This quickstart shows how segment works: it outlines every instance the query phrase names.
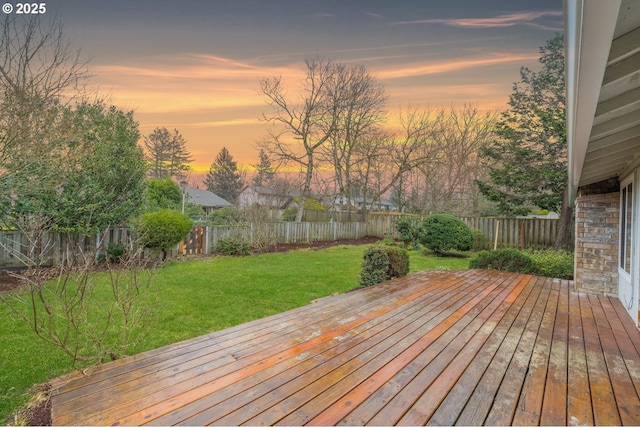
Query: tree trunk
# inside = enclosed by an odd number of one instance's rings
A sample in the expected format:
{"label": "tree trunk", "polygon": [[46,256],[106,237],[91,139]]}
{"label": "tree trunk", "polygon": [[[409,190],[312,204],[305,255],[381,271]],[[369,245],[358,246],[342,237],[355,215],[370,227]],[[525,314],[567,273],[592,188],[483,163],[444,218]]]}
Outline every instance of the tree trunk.
{"label": "tree trunk", "polygon": [[307,169],[305,175],[305,180],[302,193],[300,197],[300,205],[298,206],[298,210],[296,214],[295,222],[302,222],[306,201],[311,193],[311,184],[313,176],[314,168],[314,162],[313,151],[307,148]]}
{"label": "tree trunk", "polygon": [[569,204],[568,195],[569,184],[567,183],[564,189],[559,224],[556,239],[554,243],[554,249],[558,250],[562,249],[572,251],[574,250],[574,208]]}

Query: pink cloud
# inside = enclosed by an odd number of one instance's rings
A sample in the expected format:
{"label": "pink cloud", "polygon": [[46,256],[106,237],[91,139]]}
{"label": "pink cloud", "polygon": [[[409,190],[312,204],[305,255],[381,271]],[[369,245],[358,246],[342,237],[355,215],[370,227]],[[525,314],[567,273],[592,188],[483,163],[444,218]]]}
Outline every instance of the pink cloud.
{"label": "pink cloud", "polygon": [[563,16],[563,11],[559,10],[551,10],[553,11],[525,12],[508,14],[487,18],[467,18],[445,19],[430,19],[410,21],[400,21],[393,23],[396,25],[419,24],[441,24],[455,27],[478,28],[485,28],[508,27],[522,24],[539,26],[532,22],[538,19],[547,16]]}

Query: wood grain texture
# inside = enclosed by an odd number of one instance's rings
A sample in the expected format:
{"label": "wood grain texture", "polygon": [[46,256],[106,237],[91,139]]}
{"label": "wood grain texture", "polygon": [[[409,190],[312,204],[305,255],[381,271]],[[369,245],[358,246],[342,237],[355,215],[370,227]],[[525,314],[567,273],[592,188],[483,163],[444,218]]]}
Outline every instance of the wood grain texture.
{"label": "wood grain texture", "polygon": [[469,270],[461,271],[426,271],[346,294],[326,298],[308,306],[102,365],[86,376],[75,373],[56,379],[53,384],[52,411],[53,425],[244,425],[447,425],[640,424],[640,334],[617,300],[575,293],[570,281],[493,271]]}

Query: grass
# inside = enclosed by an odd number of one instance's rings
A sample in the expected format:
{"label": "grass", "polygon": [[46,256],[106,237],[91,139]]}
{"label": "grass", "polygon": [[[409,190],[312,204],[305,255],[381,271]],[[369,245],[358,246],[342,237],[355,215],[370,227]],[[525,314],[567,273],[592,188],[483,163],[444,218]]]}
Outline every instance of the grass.
{"label": "grass", "polygon": [[[156,307],[149,322],[153,326],[132,353],[145,351],[305,305],[318,298],[348,291],[357,287],[365,246],[339,246],[323,250],[301,250],[283,253],[275,253],[244,257],[223,257],[171,262],[154,273],[152,288],[152,304]],[[13,317],[6,306],[0,303],[0,424],[4,423],[11,414],[26,403],[33,392],[33,387],[72,370],[71,361],[58,349],[40,340],[25,323]],[[468,259],[427,257],[416,251],[410,251],[411,265],[410,273],[428,269],[467,269]]]}

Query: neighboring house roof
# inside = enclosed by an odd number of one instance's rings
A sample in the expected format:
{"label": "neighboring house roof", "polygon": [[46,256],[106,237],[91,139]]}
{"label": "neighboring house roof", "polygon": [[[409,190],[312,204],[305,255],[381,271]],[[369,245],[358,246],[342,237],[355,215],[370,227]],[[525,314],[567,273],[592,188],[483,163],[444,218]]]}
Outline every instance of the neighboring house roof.
{"label": "neighboring house roof", "polygon": [[185,191],[188,197],[186,202],[194,203],[202,206],[203,207],[212,207],[217,208],[233,206],[230,202],[207,190],[194,189],[190,188],[186,188]]}
{"label": "neighboring house roof", "polygon": [[640,154],[640,69],[640,3],[636,0],[565,0],[565,32],[567,91],[567,135],[569,166],[569,197],[574,200],[579,187],[625,175],[626,171],[638,165]]}

